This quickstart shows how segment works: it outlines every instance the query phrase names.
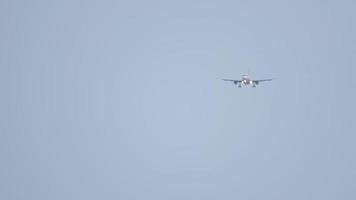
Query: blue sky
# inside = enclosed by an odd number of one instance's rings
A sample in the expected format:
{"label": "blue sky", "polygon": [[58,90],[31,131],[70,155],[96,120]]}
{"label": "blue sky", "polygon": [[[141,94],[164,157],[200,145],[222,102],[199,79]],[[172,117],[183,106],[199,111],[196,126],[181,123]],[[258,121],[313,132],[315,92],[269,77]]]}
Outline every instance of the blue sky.
{"label": "blue sky", "polygon": [[[2,96],[1,100],[0,169],[0,199],[231,199],[355,199],[356,140],[354,119],[355,107],[355,41],[356,30],[354,24],[356,3],[348,1],[123,1],[5,1],[0,3],[1,15],[1,81]],[[278,78],[255,88],[240,88],[216,78],[238,78],[249,69],[254,78]]]}

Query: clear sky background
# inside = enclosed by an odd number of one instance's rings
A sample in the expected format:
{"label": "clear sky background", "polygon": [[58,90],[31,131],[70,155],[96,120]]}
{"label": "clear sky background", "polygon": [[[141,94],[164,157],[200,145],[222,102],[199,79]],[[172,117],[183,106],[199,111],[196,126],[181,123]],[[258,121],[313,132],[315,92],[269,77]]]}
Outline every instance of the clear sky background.
{"label": "clear sky background", "polygon": [[[356,199],[356,137],[355,132],[356,92],[356,50],[355,1],[306,0],[294,1],[271,0],[235,1],[190,0],[170,1],[109,1],[36,0],[28,1],[5,1],[0,2],[1,79],[0,188],[0,199],[13,200],[73,200],[115,199],[130,200],[235,199],[261,200]],[[255,88],[240,88],[216,78],[238,78],[249,69],[254,78],[278,78]]]}

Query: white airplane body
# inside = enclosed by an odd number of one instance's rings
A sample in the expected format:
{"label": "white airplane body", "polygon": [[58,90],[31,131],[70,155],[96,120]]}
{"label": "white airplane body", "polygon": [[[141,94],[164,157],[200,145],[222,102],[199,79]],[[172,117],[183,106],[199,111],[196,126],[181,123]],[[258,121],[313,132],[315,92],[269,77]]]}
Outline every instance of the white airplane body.
{"label": "white airplane body", "polygon": [[243,77],[239,80],[229,79],[223,79],[221,80],[233,82],[236,86],[237,85],[239,86],[237,87],[248,86],[256,87],[260,82],[271,81],[274,79],[267,79],[255,80],[251,79],[250,74],[248,73],[241,76]]}

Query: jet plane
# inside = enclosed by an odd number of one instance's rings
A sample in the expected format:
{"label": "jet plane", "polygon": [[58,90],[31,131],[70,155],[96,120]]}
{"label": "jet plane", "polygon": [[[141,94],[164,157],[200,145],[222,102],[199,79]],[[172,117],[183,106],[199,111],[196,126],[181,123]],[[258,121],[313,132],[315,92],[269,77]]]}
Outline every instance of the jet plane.
{"label": "jet plane", "polygon": [[221,80],[233,82],[236,86],[237,85],[239,86],[237,87],[248,86],[256,87],[260,82],[271,81],[274,79],[267,79],[255,80],[251,79],[251,77],[249,73],[245,73],[247,74],[243,74],[241,79],[240,80],[228,79],[223,79]]}

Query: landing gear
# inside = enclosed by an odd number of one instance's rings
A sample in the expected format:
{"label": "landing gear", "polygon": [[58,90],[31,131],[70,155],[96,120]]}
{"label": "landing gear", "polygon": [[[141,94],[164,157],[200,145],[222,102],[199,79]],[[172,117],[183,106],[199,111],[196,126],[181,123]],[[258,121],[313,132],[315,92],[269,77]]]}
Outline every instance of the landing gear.
{"label": "landing gear", "polygon": [[254,88],[257,86],[255,84],[251,86]]}
{"label": "landing gear", "polygon": [[240,83],[238,86],[240,89],[242,87]]}

